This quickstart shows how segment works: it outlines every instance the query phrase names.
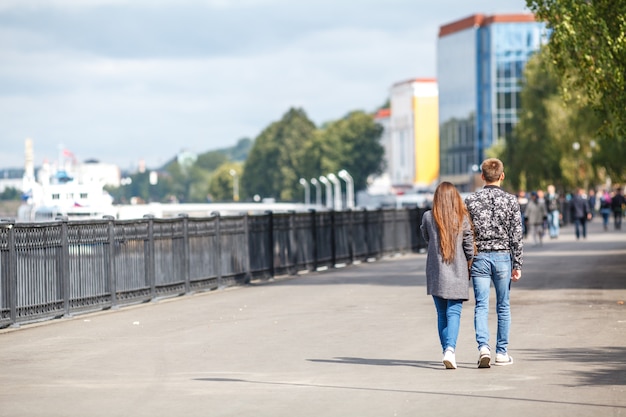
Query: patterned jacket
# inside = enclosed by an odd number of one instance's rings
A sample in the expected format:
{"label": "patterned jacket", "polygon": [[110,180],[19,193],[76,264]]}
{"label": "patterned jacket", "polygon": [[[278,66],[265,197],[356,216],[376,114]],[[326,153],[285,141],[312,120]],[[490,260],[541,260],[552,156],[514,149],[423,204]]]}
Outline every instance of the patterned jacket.
{"label": "patterned jacket", "polygon": [[512,257],[513,269],[521,270],[523,251],[522,217],[519,204],[515,196],[506,192],[497,186],[487,185],[482,189],[471,194],[466,198],[465,202],[474,225],[476,246],[479,252],[509,251]]}

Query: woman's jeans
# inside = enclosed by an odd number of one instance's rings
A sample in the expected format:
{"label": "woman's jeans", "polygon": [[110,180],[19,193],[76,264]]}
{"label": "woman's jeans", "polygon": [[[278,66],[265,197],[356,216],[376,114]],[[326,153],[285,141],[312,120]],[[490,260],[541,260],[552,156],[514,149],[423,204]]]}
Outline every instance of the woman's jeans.
{"label": "woman's jeans", "polygon": [[602,208],[601,207],[600,212],[602,216],[604,230],[607,230],[608,228],[609,219],[611,211],[611,209],[609,208]]}
{"label": "woman's jeans", "polygon": [[471,276],[473,283],[476,304],[475,308],[474,323],[478,348],[489,345],[489,328],[488,324],[490,289],[491,281],[494,284],[496,295],[497,330],[496,353],[507,353],[511,319],[509,298],[512,268],[512,260],[509,252],[481,252],[475,256],[471,269]]}
{"label": "woman's jeans", "polygon": [[441,298],[437,296],[433,296],[435,306],[437,313],[438,332],[443,352],[448,348],[455,350],[459,331],[462,306],[463,300],[449,300]]}
{"label": "woman's jeans", "polygon": [[548,220],[549,234],[551,238],[555,238],[559,236],[559,230],[560,226],[559,211],[557,210],[553,210],[548,213]]}

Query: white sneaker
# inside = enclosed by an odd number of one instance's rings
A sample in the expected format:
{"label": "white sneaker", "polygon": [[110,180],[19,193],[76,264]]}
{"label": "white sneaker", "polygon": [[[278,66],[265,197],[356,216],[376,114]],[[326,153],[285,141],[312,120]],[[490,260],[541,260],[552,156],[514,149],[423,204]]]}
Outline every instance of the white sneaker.
{"label": "white sneaker", "polygon": [[489,347],[485,345],[481,347],[479,351],[478,368],[489,368],[491,359]]}
{"label": "white sneaker", "polygon": [[509,365],[513,364],[513,358],[506,353],[502,354],[498,353],[496,355],[496,359],[494,363],[494,365],[502,366]]}
{"label": "white sneaker", "polygon": [[455,354],[453,350],[447,349],[444,354],[443,361],[443,363],[446,369],[456,369],[457,367],[455,359]]}

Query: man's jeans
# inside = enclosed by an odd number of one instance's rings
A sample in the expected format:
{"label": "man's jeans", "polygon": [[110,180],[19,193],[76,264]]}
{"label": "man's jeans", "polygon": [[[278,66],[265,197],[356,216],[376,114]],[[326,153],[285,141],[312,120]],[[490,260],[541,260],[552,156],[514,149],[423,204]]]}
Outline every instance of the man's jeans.
{"label": "man's jeans", "polygon": [[555,238],[559,236],[559,211],[557,210],[553,210],[548,213],[548,218],[549,234],[551,238]]}
{"label": "man's jeans", "polygon": [[621,230],[622,220],[623,214],[621,210],[619,211],[614,211],[614,226],[615,230]]}
{"label": "man's jeans", "polygon": [[586,218],[574,218],[575,233],[576,239],[578,239],[582,236],[584,238],[586,238],[587,231],[586,224]]}
{"label": "man's jeans", "polygon": [[488,323],[490,287],[492,281],[494,284],[496,295],[497,330],[496,353],[507,353],[511,319],[509,298],[512,268],[512,261],[510,252],[481,252],[475,256],[471,269],[471,275],[473,283],[476,304],[474,322],[478,347],[489,346],[489,328]]}
{"label": "man's jeans", "polygon": [[462,306],[463,301],[459,300],[447,300],[433,295],[434,303],[436,308],[438,320],[438,332],[443,351],[450,347],[455,351],[459,331]]}

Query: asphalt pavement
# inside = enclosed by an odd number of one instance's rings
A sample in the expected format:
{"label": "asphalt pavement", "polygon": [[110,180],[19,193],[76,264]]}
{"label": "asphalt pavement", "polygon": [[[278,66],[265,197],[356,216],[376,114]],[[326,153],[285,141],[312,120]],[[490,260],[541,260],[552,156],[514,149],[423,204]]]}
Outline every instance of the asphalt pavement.
{"label": "asphalt pavement", "polygon": [[[545,239],[543,246],[534,246],[531,238],[526,240],[522,279],[512,287],[511,366],[478,369],[473,327],[473,299],[464,304],[457,353],[458,370],[445,370],[441,362],[434,305],[425,288],[425,254],[409,254],[327,271],[280,278],[243,287],[189,295],[118,309],[0,330],[0,417],[75,416],[253,416],[257,417],[388,416],[626,416],[626,231],[603,231],[597,219],[590,224],[588,239],[575,240],[572,226],[563,227],[559,239]],[[496,334],[493,290],[490,320],[492,344]]]}

